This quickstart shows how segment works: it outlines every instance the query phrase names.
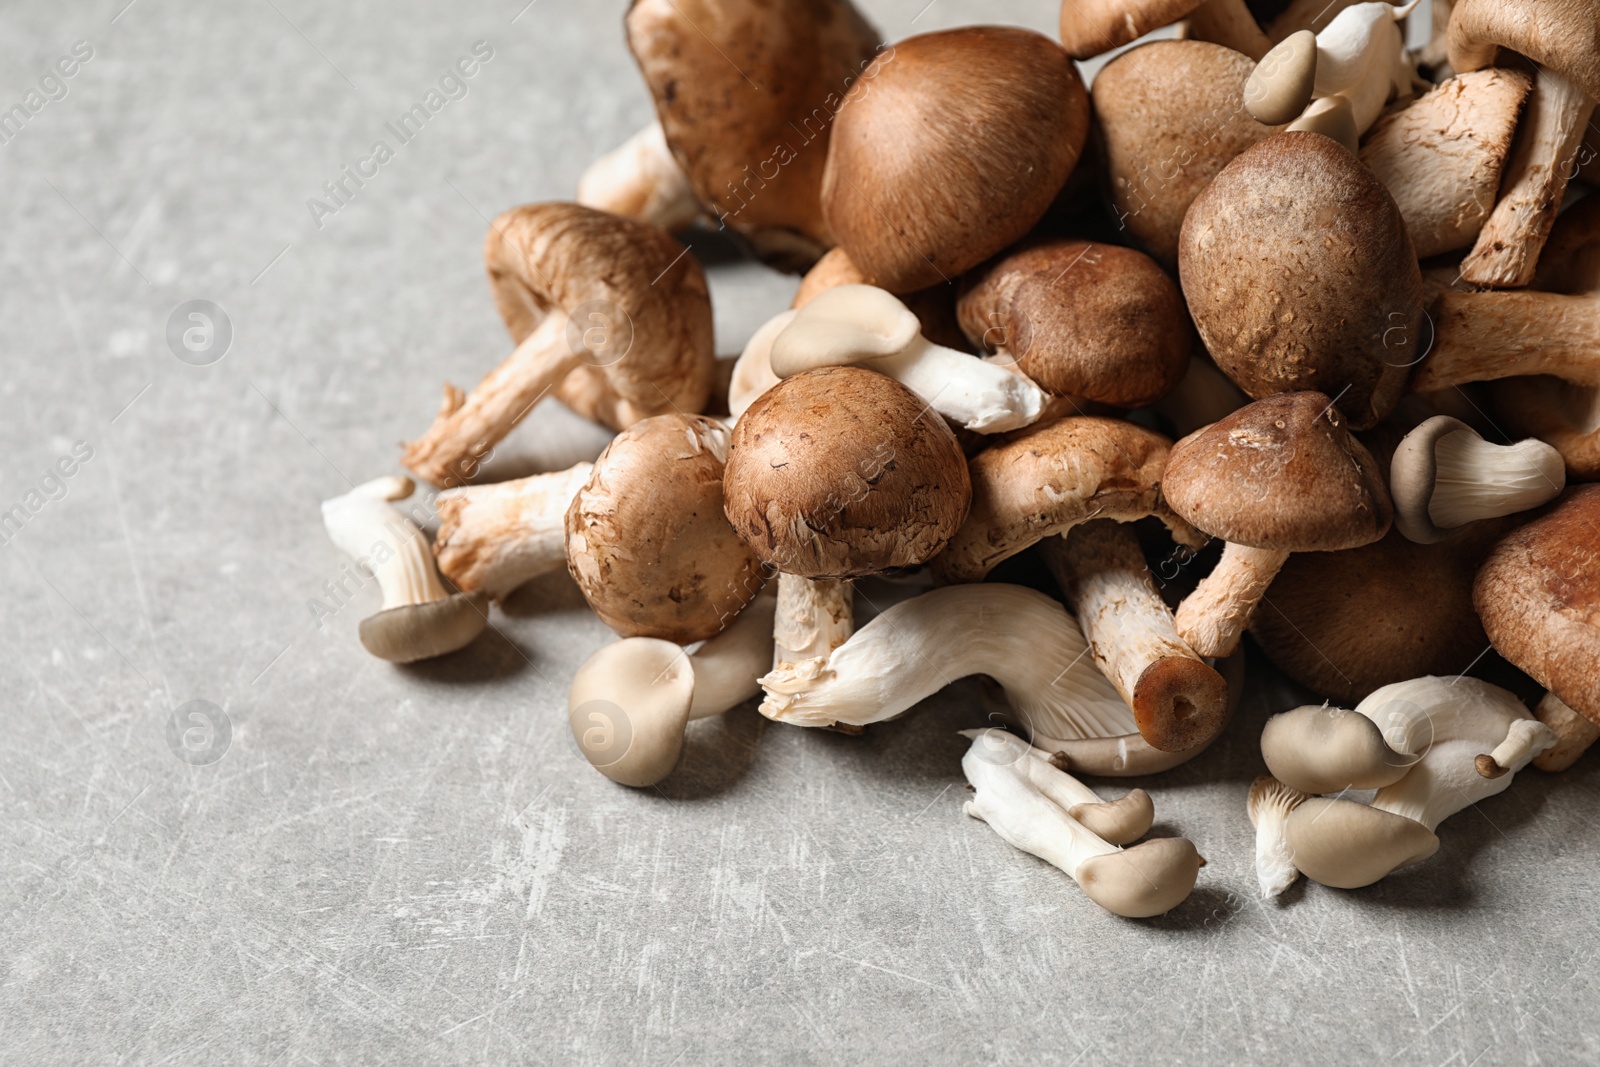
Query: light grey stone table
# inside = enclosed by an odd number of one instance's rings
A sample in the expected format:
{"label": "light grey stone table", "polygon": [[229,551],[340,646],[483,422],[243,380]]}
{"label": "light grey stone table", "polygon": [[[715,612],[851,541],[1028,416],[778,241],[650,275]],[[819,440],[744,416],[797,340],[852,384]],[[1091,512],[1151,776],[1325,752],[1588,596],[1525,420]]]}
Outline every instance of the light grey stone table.
{"label": "light grey stone table", "polygon": [[[307,0],[97,0],[0,8],[0,104],[40,105],[0,148],[1,511],[22,504],[29,518],[0,545],[5,587],[0,643],[0,1059],[8,1063],[735,1062],[1233,1062],[1570,1063],[1596,1057],[1596,760],[1558,780],[1529,773],[1508,793],[1446,823],[1443,850],[1425,867],[1358,893],[1303,886],[1275,904],[1256,898],[1243,790],[1260,768],[1252,739],[1272,702],[1252,686],[1231,737],[1150,787],[1165,831],[1189,834],[1211,860],[1192,899],[1163,920],[1124,922],[1093,908],[1069,880],[961,815],[960,729],[983,721],[970,682],[861,740],[776,726],[748,708],[695,727],[686,766],[656,792],[617,788],[582,764],[564,721],[564,692],[573,667],[609,638],[564,575],[533,584],[468,654],[404,670],[367,657],[354,634],[374,590],[318,625],[308,607],[345,563],[322,534],[317,502],[397,466],[397,443],[428,425],[443,379],[469,385],[508,350],[479,265],[486,219],[511,204],[569,196],[584,163],[646,121],[650,107],[622,43],[618,0],[312,3]],[[884,0],[866,5],[889,38],[986,17],[1051,29],[1051,1]],[[790,296],[793,281],[750,265],[713,266],[720,349],[731,352]],[[498,474],[551,469],[598,453],[605,436],[548,404],[500,451]],[[227,354],[205,366],[175,359],[166,335],[176,308],[212,300],[232,325]],[[493,55],[413,140],[401,146],[385,130],[481,40]],[[385,139],[396,152],[346,205],[315,219],[306,202]],[[206,738],[168,735],[175,709],[194,699],[218,706],[213,763],[180,761]]]}

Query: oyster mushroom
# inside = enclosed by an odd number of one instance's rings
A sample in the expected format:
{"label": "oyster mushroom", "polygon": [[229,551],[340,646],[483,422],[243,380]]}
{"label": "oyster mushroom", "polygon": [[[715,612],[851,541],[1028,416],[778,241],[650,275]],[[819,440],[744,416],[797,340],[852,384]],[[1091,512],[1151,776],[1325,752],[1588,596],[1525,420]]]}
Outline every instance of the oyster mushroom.
{"label": "oyster mushroom", "polygon": [[1241,153],[1198,195],[1185,218],[1180,240],[1179,269],[1183,290],[1201,336],[1219,368],[1254,399],[1289,391],[1316,390],[1337,398],[1355,429],[1373,425],[1392,409],[1403,392],[1423,317],[1421,273],[1402,218],[1386,188],[1352,155],[1322,135],[1286,131]]}
{"label": "oyster mushroom", "polygon": [[484,254],[497,305],[518,347],[468,395],[447,384],[442,406],[427,434],[406,446],[402,462],[433,485],[446,486],[467,481],[483,457],[546,395],[553,391],[583,415],[621,429],[644,417],[672,410],[700,411],[710,396],[715,368],[710,304],[703,270],[678,242],[658,227],[575,205],[555,203],[519,207],[502,214],[490,226]]}
{"label": "oyster mushroom", "polygon": [[1552,500],[1565,486],[1565,470],[1559,451],[1533,437],[1508,445],[1493,445],[1465,423],[1446,415],[1433,416],[1406,435],[1393,456],[1390,482],[1397,528],[1410,540],[1427,544],[1446,539],[1472,523],[1529,510]]}

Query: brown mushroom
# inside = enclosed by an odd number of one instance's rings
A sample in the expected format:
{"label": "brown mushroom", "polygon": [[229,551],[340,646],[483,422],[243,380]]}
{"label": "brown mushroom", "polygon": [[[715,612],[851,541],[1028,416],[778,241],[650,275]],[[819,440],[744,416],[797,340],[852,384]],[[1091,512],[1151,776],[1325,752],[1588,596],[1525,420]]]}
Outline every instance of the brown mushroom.
{"label": "brown mushroom", "polygon": [[1060,33],[1064,48],[1074,59],[1087,60],[1137,40],[1145,34],[1188,18],[1190,35],[1204,42],[1213,42],[1259,60],[1273,44],[1264,34],[1244,0],[1063,0],[1060,18]]}
{"label": "brown mushroom", "polygon": [[1028,242],[971,274],[956,308],[963,331],[972,343],[1015,362],[1017,368],[1048,392],[1130,407],[1154,403],[1177,385],[1187,367],[1191,341],[1187,311],[1177,287],[1152,259],[1134,250],[1100,243],[1066,239]]}
{"label": "brown mushroom", "polygon": [[1485,69],[1449,79],[1404,108],[1379,119],[1365,137],[1359,159],[1385,184],[1397,203],[1418,257],[1424,259],[1469,245],[1476,238],[1494,206],[1502,172],[1514,138],[1517,120],[1532,83],[1527,75],[1513,70]]}
{"label": "brown mushroom", "polygon": [[[862,77],[871,86],[849,98],[837,117],[821,197],[825,217],[850,258],[871,283],[897,293],[911,292],[954,278],[1019,239],[1043,216],[1080,157],[1088,132],[1088,95],[1071,61],[1057,45],[1042,36],[1013,27],[973,26],[912,37],[877,59]],[[961,121],[952,121],[951,106],[958,100]]]}
{"label": "brown mushroom", "polygon": [[1228,542],[1218,565],[1178,607],[1178,634],[1201,656],[1227,656],[1235,650],[1263,594],[1292,552],[1347,550],[1379,539],[1389,528],[1393,513],[1378,465],[1364,446],[1350,434],[1332,400],[1317,392],[1298,392],[1261,399],[1173,445],[1162,480],[1162,491],[1173,511],[1200,530]]}
{"label": "brown mushroom", "polygon": [[1133,531],[1111,520],[1094,520],[1041,543],[1041,551],[1086,636],[1094,661],[1133,711],[1141,737],[1162,751],[1182,751],[1204,745],[1216,737],[1229,717],[1228,683],[1179,638],[1171,611],[1159,595]]}
{"label": "brown mushroom", "polygon": [[1558,735],[1558,748],[1535,765],[1547,770],[1563,770],[1600,737],[1600,484],[1571,488],[1549,512],[1509,534],[1496,545],[1477,575],[1473,598],[1490,641],[1500,654],[1548,689],[1554,698],[1541,703],[1538,717]]}
{"label": "brown mushroom", "polygon": [[1460,269],[1465,280],[1474,285],[1517,289],[1532,282],[1540,253],[1558,211],[1582,140],[1586,121],[1600,95],[1600,3],[1595,0],[1458,0],[1452,12],[1448,33],[1448,53],[1452,67],[1460,74],[1493,65],[1503,48],[1537,64],[1537,73],[1510,162],[1506,165],[1503,193]]}
{"label": "brown mushroom", "polygon": [[979,453],[971,461],[972,507],[968,518],[934,562],[935,573],[946,582],[979,582],[994,566],[1049,536],[1065,533],[1076,525],[1099,517],[1128,522],[1156,515],[1180,543],[1199,548],[1205,538],[1174,514],[1163,499],[1161,485],[1170,442],[1159,434],[1121,419],[1074,415],[1044,426],[1021,431]]}
{"label": "brown mushroom", "polygon": [[629,45],[653,96],[666,142],[678,159],[694,194],[720,224],[747,238],[757,253],[781,266],[804,269],[835,241],[821,211],[820,189],[833,124],[849,92],[857,91],[881,38],[849,0],[813,0],[804,4],[773,4],[747,0],[634,0],[625,19]]}
{"label": "brown mushroom", "polygon": [[1225,46],[1198,41],[1154,41],[1117,56],[1096,75],[1091,96],[1097,133],[1103,146],[1109,199],[1119,227],[1126,228],[1151,255],[1170,269],[1177,264],[1179,235],[1185,213],[1200,191],[1239,153],[1276,132],[1254,120],[1244,108],[1244,86],[1253,69],[1249,58]]}
{"label": "brown mushroom", "polygon": [[1217,365],[1254,399],[1295,390],[1315,390],[1335,397],[1355,429],[1372,425],[1392,409],[1403,391],[1423,317],[1421,273],[1400,213],[1388,191],[1354,156],[1323,135],[1287,131],[1259,143],[1233,160],[1197,197],[1186,216],[1180,238],[1179,267],[1183,290],[1200,334]]}
{"label": "brown mushroom", "polygon": [[723,478],[729,435],[722,423],[699,416],[668,414],[640,421],[618,435],[594,463],[591,475],[572,500],[565,517],[568,568],[595,614],[622,637],[649,637],[686,645],[715,635],[757,595],[764,581],[760,562],[730,526],[723,512]]}
{"label": "brown mushroom", "polygon": [[405,446],[404,465],[437,486],[455,485],[470,479],[485,455],[546,395],[553,391],[583,415],[619,429],[651,415],[670,410],[699,411],[708,402],[715,370],[711,310],[703,269],[676,240],[658,227],[572,204],[554,203],[517,207],[494,219],[486,239],[485,258],[496,303],[518,348],[467,395],[447,383],[441,408],[427,434]]}

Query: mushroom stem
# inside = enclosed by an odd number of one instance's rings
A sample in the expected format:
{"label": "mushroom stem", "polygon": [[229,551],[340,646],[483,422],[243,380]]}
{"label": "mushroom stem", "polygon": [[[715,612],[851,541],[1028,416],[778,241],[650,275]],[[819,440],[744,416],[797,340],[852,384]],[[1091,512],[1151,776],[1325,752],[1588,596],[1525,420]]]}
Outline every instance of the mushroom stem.
{"label": "mushroom stem", "polygon": [[563,518],[573,498],[590,476],[593,464],[581,461],[568,469],[495,484],[457,488],[440,493],[436,503],[441,525],[433,548],[441,571],[461,590],[483,589],[496,601],[533,578],[564,567],[566,558]]}
{"label": "mushroom stem", "polygon": [[1190,37],[1225,46],[1259,61],[1273,46],[1272,40],[1263,32],[1244,0],[1208,0],[1188,15]]}
{"label": "mushroom stem", "polygon": [[1373,808],[1409,819],[1433,832],[1445,818],[1506,789],[1512,780],[1509,774],[1490,778],[1478,773],[1477,760],[1482,751],[1482,742],[1467,738],[1437,743],[1430,747],[1416,766],[1397,782],[1378,791],[1371,804]]}
{"label": "mushroom stem", "polygon": [[1496,380],[1516,376],[1548,374],[1582,385],[1600,385],[1600,309],[1594,296],[1525,291],[1469,293],[1446,291],[1435,300],[1432,310],[1436,340],[1433,348],[1412,379],[1411,388],[1417,392],[1431,392],[1474,381]]}
{"label": "mushroom stem", "polygon": [[451,594],[442,584],[420,528],[390,503],[410,497],[415,487],[411,479],[401,476],[386,476],[364,483],[344,495],[324,502],[321,507],[325,528],[336,547],[369,566],[382,592],[381,610],[446,599]]}
{"label": "mushroom stem", "polygon": [[1291,553],[1284,551],[1251,547],[1230,542],[1216,567],[1179,606],[1176,616],[1177,633],[1198,655],[1209,657],[1225,657],[1233,654],[1260,601]]}
{"label": "mushroom stem", "polygon": [[1045,410],[1047,395],[1011,362],[984,359],[918,338],[901,354],[874,361],[866,365],[894,378],[922,397],[943,416],[975,433],[995,434],[1023,428],[1039,420]]}
{"label": "mushroom stem", "polygon": [[853,632],[852,584],[849,580],[829,579],[809,579],[781,572],[778,579],[777,605],[773,631],[774,641],[773,671],[791,671],[813,678],[828,662],[831,655],[850,638]]}
{"label": "mushroom stem", "polygon": [[688,718],[694,720],[722,713],[762,693],[759,680],[771,661],[776,597],[764,591],[745,607],[721,632],[705,641],[688,656],[694,673],[694,689]]}
{"label": "mushroom stem", "polygon": [[441,486],[458,485],[470,478],[490,449],[508,434],[541,398],[552,392],[580,362],[587,350],[572,343],[568,336],[571,319],[558,309],[547,315],[501,364],[488,374],[466,397],[455,386],[446,386],[443,402],[432,426],[422,437],[407,444],[402,461],[411,470],[432,484]]}
{"label": "mushroom stem", "polygon": [[1526,766],[1538,755],[1550,748],[1559,741],[1545,724],[1535,719],[1518,719],[1512,723],[1504,740],[1489,753],[1478,755],[1475,759],[1476,770],[1483,777],[1493,779],[1512,773]]}
{"label": "mushroom stem", "polygon": [[1535,758],[1532,765],[1541,771],[1556,772],[1568,770],[1600,737],[1600,727],[1568,705],[1552,692],[1547,692],[1535,711],[1537,719],[1552,731],[1556,739],[1556,744]]}
{"label": "mushroom stem", "polygon": [[580,177],[576,199],[579,204],[652,223],[674,232],[690,225],[699,213],[699,206],[688,178],[667,144],[661,123],[657,121],[639,131],[617,148],[595,160]]}
{"label": "mushroom stem", "polygon": [[760,709],[770,718],[802,726],[863,725],[894,718],[958,679],[981,673],[996,678],[1029,736],[1048,748],[1053,739],[1126,736],[1138,731],[1132,713],[1090,659],[1083,633],[1059,603],[1033,590],[997,583],[936,589],[890,607],[837,648],[825,662],[778,668],[761,680],[767,696]]}
{"label": "mushroom stem", "polygon": [[1181,838],[1149,841],[1125,851],[1106,841],[1069,813],[1061,801],[1088,790],[1017,737],[994,729],[962,732],[973,742],[962,761],[963,772],[976,792],[963,809],[968,816],[985,821],[1009,845],[1042,859],[1071,876],[1094,902],[1114,913],[1129,917],[1147,917],[1165,913],[1186,898],[1195,884],[1201,861],[1191,842]]}
{"label": "mushroom stem", "polygon": [[1142,736],[1155,747],[1168,751],[1180,751],[1207,742],[1217,735],[1228,718],[1228,693],[1226,681],[1179,638],[1171,611],[1157,592],[1134,533],[1111,520],[1095,520],[1041,543],[1042,553],[1083,630],[1095,662],[1133,711]]}
{"label": "mushroom stem", "polygon": [[1276,897],[1286,891],[1299,876],[1284,836],[1288,818],[1293,810],[1310,797],[1306,794],[1285,785],[1273,777],[1265,776],[1254,780],[1247,798],[1247,812],[1256,832],[1255,865],[1262,897]]}
{"label": "mushroom stem", "polygon": [[1539,257],[1559,209],[1585,129],[1585,123],[1597,103],[1578,84],[1550,68],[1539,67],[1505,177],[1502,195],[1461,267],[1462,278],[1474,285],[1501,288],[1524,288],[1532,280]]}

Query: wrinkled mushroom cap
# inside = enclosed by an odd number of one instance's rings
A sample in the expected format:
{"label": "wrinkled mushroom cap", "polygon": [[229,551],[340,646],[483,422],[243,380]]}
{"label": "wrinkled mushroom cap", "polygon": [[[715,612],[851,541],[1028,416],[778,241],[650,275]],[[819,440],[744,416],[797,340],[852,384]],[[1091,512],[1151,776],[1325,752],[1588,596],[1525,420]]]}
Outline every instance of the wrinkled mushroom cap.
{"label": "wrinkled mushroom cap", "polygon": [[1393,408],[1404,388],[1420,337],[1423,315],[1421,271],[1401,214],[1388,190],[1352,154],[1327,137],[1310,132],[1285,132],[1259,143],[1235,158],[1195,200],[1185,218],[1178,246],[1181,286],[1200,334],[1217,365],[1254,399],[1295,390],[1316,390],[1337,397],[1355,429],[1373,425]]}
{"label": "wrinkled mushroom cap", "polygon": [[1191,336],[1187,310],[1176,286],[1154,261],[1134,249],[1078,240],[1049,240],[1029,244],[1007,254],[971,275],[957,308],[963,331],[974,345],[1011,355],[1022,372],[1051,394],[1079,397],[1125,407],[1143,406],[1155,402],[1177,385],[1188,365]]}
{"label": "wrinkled mushroom cap", "polygon": [[1368,805],[1341,799],[1313,797],[1298,805],[1287,818],[1284,833],[1288,853],[1297,869],[1314,881],[1336,888],[1358,888],[1373,884],[1395,870],[1425,860],[1439,848],[1438,837],[1419,822]]}
{"label": "wrinkled mushroom cap", "polygon": [[881,374],[854,367],[832,367],[797,374],[769,389],[747,409],[734,428],[724,480],[725,507],[728,521],[762,561],[784,572],[810,578],[842,578],[919,565],[940,551],[965,519],[972,494],[965,458],[944,420],[901,384]]}
{"label": "wrinkled mushroom cap", "polygon": [[1172,509],[1194,526],[1224,540],[1250,547],[1292,552],[1345,550],[1377,540],[1389,529],[1393,510],[1378,466],[1364,446],[1351,435],[1327,395],[1301,391],[1258,400],[1173,445],[1162,480],[1162,490]]}
{"label": "wrinkled mushroom cap", "polygon": [[1074,877],[1091,900],[1112,913],[1132,918],[1143,918],[1164,914],[1186,899],[1195,886],[1202,860],[1193,844],[1185,838],[1158,838],[1117,852],[1090,857],[1077,867]]}
{"label": "wrinkled mushroom cap", "polygon": [[644,636],[685,644],[713,636],[752,600],[764,582],[760,562],[729,525],[723,513],[723,476],[729,436],[722,424],[704,417],[669,414],[643,420],[617,436],[595,462],[589,478],[575,495],[565,514],[568,568],[591,607],[604,622],[623,637]]}
{"label": "wrinkled mushroom cap", "polygon": [[1273,777],[1286,786],[1307,794],[1336,793],[1346,789],[1375,789],[1398,782],[1416,761],[1392,750],[1373,719],[1353,711],[1327,706],[1304,706],[1270,717],[1263,731],[1260,744],[1264,760]]}
{"label": "wrinkled mushroom cap", "polygon": [[1577,712],[1600,725],[1600,484],[1570,488],[1550,511],[1510,534],[1495,547],[1479,571],[1474,588],[1474,601],[1490,641],[1501,655],[1546,687]]}
{"label": "wrinkled mushroom cap", "polygon": [[496,304],[513,340],[520,343],[555,309],[575,316],[566,335],[575,349],[584,349],[583,361],[556,390],[556,396],[580,414],[620,430],[641,418],[673,410],[702,411],[710,396],[716,372],[710,301],[703,268],[671,235],[657,226],[568,203],[548,203],[517,207],[499,215],[489,227],[483,254]]}
{"label": "wrinkled mushroom cap", "polygon": [[442,599],[394,607],[380,611],[362,620],[358,628],[360,643],[374,656],[394,663],[408,663],[443,655],[463,648],[483,632],[488,622],[488,594],[482,590],[469,593],[454,593]]}
{"label": "wrinkled mushroom cap", "polygon": [[1086,60],[1127,44],[1152,31],[1169,25],[1185,17],[1205,0],[1063,0],[1060,17],[1060,35],[1063,47],[1074,59]]}
{"label": "wrinkled mushroom cap", "polygon": [[[837,117],[822,189],[823,211],[836,236],[862,274],[874,284],[900,294],[953,279],[1023,236],[1045,213],[1080,157],[1088,132],[1088,95],[1070,59],[1055,43],[1035,33],[1010,27],[974,26],[911,37],[874,61]],[[951,121],[951,101],[961,101],[961,122]]]}
{"label": "wrinkled mushroom cap", "polygon": [[1452,67],[1458,74],[1493,65],[1501,48],[1516,52],[1544,68],[1556,71],[1580,86],[1592,100],[1600,97],[1600,6],[1590,0],[1455,0],[1447,32],[1448,55]]}
{"label": "wrinkled mushroom cap", "polygon": [[629,638],[601,648],[580,667],[569,690],[568,717],[573,736],[585,758],[605,776],[621,784],[639,787],[656,784],[670,774],[681,756],[695,685],[693,665],[684,650],[671,642],[647,638]]}

